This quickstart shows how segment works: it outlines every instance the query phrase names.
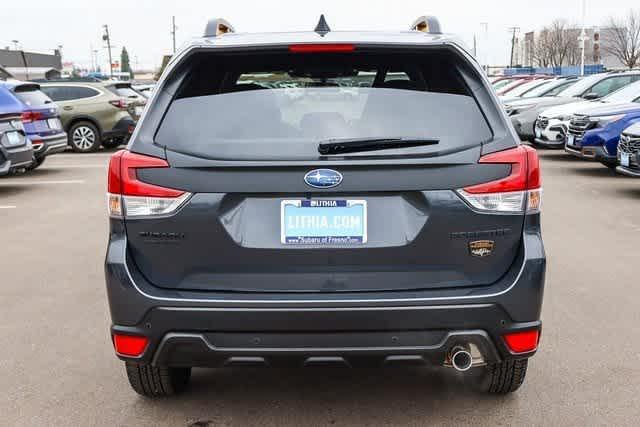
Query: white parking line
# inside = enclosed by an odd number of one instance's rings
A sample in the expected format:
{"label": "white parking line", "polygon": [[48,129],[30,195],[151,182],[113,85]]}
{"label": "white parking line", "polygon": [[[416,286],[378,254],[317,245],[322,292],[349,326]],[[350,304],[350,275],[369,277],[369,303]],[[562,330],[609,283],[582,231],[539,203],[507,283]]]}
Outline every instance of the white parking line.
{"label": "white parking line", "polygon": [[0,182],[0,187],[7,186],[14,186],[18,185],[22,186],[33,185],[47,185],[70,184],[82,184],[86,181],[82,180],[44,180],[40,181],[34,180],[10,180],[12,181]]}
{"label": "white parking line", "polygon": [[14,205],[0,205],[0,209],[14,209],[17,207]]}
{"label": "white parking line", "polygon": [[115,153],[110,152],[108,153],[100,153],[68,154],[55,154],[54,158],[58,159],[59,158],[71,158],[81,160],[82,158],[93,157],[99,157],[106,158],[110,157],[110,156]]}
{"label": "white parking line", "polygon": [[52,162],[45,165],[49,168],[54,168],[77,169],[82,169],[103,168],[107,168],[108,164],[107,163],[101,164],[75,165],[67,164],[60,164]]}

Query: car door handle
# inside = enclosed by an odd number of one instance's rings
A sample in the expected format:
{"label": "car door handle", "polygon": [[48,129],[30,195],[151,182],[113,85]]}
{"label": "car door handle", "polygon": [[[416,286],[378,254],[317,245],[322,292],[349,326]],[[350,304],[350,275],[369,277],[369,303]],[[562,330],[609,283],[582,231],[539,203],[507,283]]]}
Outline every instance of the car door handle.
{"label": "car door handle", "polygon": [[73,107],[71,106],[64,106],[63,108],[64,110],[69,111],[73,109]]}

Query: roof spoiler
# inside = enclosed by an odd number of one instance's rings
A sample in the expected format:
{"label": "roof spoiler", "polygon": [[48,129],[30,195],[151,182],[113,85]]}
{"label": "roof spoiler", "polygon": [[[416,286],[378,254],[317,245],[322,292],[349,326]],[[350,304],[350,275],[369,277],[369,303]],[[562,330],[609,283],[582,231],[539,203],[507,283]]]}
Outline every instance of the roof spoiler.
{"label": "roof spoiler", "polygon": [[440,24],[438,19],[434,16],[424,15],[415,20],[411,27],[411,30],[423,32],[431,34],[440,34],[442,33]]}
{"label": "roof spoiler", "polygon": [[204,33],[204,37],[214,37],[219,36],[223,34],[230,33],[235,33],[235,29],[233,27],[229,22],[224,19],[220,18],[215,18],[208,21]]}

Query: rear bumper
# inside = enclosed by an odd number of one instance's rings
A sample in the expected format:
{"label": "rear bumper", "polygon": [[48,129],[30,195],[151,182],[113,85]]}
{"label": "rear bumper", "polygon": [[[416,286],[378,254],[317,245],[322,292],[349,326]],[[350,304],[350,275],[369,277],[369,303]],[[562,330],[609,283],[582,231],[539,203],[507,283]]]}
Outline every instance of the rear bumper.
{"label": "rear bumper", "polygon": [[0,146],[0,176],[5,175],[17,169],[29,166],[33,161],[33,150],[31,145],[29,143],[21,147],[10,149]]}
{"label": "rear bumper", "polygon": [[151,363],[156,366],[217,367],[244,365],[265,366],[298,366],[331,365],[342,366],[423,364],[442,365],[451,349],[463,345],[474,344],[483,356],[483,363],[499,361],[500,357],[488,334],[481,330],[455,331],[440,331],[436,330],[410,331],[398,331],[372,332],[290,333],[181,333],[171,332],[165,335],[154,354]]}
{"label": "rear bumper", "polygon": [[[486,362],[529,357],[534,353],[510,354],[502,338],[505,333],[541,328],[540,315],[544,284],[546,259],[539,230],[524,233],[522,248],[511,270],[496,284],[479,288],[443,289],[407,292],[301,294],[238,294],[197,291],[174,291],[155,287],[146,281],[127,257],[127,243],[118,221],[112,221],[112,230],[105,263],[106,284],[112,320],[112,333],[143,335],[150,339],[144,354],[137,358],[120,358],[163,366],[220,366],[240,364],[303,365],[322,363],[357,365],[365,361],[381,363],[426,362],[442,364],[446,353],[457,344],[476,344]],[[538,222],[539,218],[532,217],[525,220]]]}
{"label": "rear bumper", "polygon": [[65,151],[67,147],[68,143],[67,133],[63,133],[50,137],[44,138],[40,138],[37,140],[43,142],[40,144],[34,145],[34,156],[38,159],[46,156]]}
{"label": "rear bumper", "polygon": [[130,136],[132,132],[135,127],[136,123],[131,117],[124,117],[119,120],[111,130],[105,130],[102,135],[102,138],[105,140],[119,138],[126,139]]}

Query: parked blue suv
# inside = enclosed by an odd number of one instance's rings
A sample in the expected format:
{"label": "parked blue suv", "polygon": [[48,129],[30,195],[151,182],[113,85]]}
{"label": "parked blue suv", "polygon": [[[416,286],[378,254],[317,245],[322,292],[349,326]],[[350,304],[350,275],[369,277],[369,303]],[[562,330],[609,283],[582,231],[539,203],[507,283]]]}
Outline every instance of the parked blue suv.
{"label": "parked blue suv", "polygon": [[23,107],[14,97],[0,90],[0,176],[6,175],[19,169],[23,169],[30,166],[33,161],[33,151],[30,141],[26,138],[21,118]]}
{"label": "parked blue suv", "polygon": [[66,150],[67,144],[67,136],[62,126],[58,108],[49,97],[42,92],[38,84],[15,81],[0,82],[0,91],[3,97],[12,98],[22,106],[21,118],[26,135],[31,141],[33,146],[34,162],[27,169],[35,169],[43,163],[46,156]]}
{"label": "parked blue suv", "polygon": [[637,99],[629,103],[601,105],[582,110],[578,113],[573,115],[565,143],[565,151],[580,158],[598,161],[608,167],[613,168],[617,167],[617,148],[621,133],[633,123],[640,121],[640,92]]}

